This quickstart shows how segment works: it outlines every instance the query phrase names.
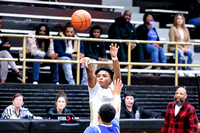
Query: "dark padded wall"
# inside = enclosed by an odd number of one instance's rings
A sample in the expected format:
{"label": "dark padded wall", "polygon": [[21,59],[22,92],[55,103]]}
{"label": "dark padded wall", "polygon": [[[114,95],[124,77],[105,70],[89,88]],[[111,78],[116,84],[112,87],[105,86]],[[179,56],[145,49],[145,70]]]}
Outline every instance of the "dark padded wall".
{"label": "dark padded wall", "polygon": [[[89,96],[87,86],[77,85],[61,85],[41,84],[37,85],[27,84],[0,84],[0,114],[7,106],[11,104],[12,96],[16,93],[22,93],[25,97],[25,107],[29,108],[30,111],[35,115],[41,116],[45,118],[46,116],[46,109],[54,106],[55,102],[55,95],[60,91],[66,92],[69,101],[67,106],[77,117],[88,118],[90,114],[89,107]],[[138,105],[143,107],[147,110],[153,111],[161,113],[165,113],[168,102],[173,101],[174,94],[177,87],[169,86],[124,86],[122,93],[122,99],[124,92],[132,91],[137,94],[136,101]],[[199,116],[199,110],[198,87],[187,87],[188,97],[189,102],[195,107]]]}

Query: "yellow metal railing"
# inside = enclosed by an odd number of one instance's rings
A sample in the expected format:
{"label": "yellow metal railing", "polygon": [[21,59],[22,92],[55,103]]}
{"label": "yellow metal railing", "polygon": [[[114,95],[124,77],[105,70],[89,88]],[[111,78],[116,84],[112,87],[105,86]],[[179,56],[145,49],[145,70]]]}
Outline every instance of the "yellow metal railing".
{"label": "yellow metal railing", "polygon": [[[66,37],[46,36],[37,36],[27,35],[9,34],[0,34],[0,37],[22,37],[23,39],[23,55],[22,59],[20,59],[23,63],[23,83],[27,82],[26,81],[25,76],[26,78],[26,62],[38,62],[57,63],[73,63],[77,64],[77,84],[81,83],[80,82],[80,77],[79,79],[80,73],[80,65],[79,61],[80,49],[80,41],[94,41],[98,42],[123,43],[127,43],[128,41],[128,62],[120,62],[120,65],[127,65],[128,67],[128,76],[127,85],[130,85],[131,83],[131,75],[130,68],[131,70],[131,65],[138,66],[164,66],[175,67],[175,86],[178,86],[178,67],[188,67],[186,66],[195,67],[200,67],[200,64],[178,64],[178,45],[184,44],[193,45],[199,45],[200,47],[200,43],[194,43],[176,42],[158,41],[154,41],[134,40],[129,40],[109,39],[102,39],[88,38],[70,37]],[[26,39],[29,38],[34,38],[32,37],[37,38],[48,39],[67,40],[76,40],[78,41],[77,46],[78,48],[77,53],[78,57],[77,60],[73,61],[56,60],[46,59],[26,59]],[[131,43],[141,43],[146,44],[151,43],[176,45],[175,62],[176,63],[145,63],[131,62]],[[92,64],[111,64],[113,63],[97,61],[93,61]],[[7,61],[18,61],[18,59],[14,58],[12,59],[4,58],[0,58],[0,60]]]}

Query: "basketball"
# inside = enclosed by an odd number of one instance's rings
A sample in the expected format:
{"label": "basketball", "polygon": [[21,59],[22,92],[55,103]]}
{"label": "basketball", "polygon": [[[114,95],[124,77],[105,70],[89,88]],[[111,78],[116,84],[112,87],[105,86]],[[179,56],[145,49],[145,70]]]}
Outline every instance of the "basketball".
{"label": "basketball", "polygon": [[72,25],[78,30],[85,30],[90,27],[92,21],[91,20],[91,16],[87,11],[83,10],[79,10],[75,11],[72,15],[71,20]]}

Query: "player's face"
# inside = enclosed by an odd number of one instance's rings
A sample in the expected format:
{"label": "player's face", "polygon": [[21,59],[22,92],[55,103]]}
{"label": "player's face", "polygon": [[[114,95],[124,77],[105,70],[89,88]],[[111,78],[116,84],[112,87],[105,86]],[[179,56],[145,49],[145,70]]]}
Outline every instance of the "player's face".
{"label": "player's face", "polygon": [[183,105],[182,104],[185,100],[187,97],[187,96],[186,92],[184,88],[178,88],[175,93],[175,97],[173,98],[175,98],[175,102],[179,104],[179,105]]}
{"label": "player's face", "polygon": [[65,35],[68,37],[74,37],[75,32],[73,27],[68,27],[67,29],[66,27]]}
{"label": "player's face", "polygon": [[46,30],[44,26],[42,26],[41,28],[40,26],[39,35],[46,35]]}
{"label": "player's face", "polygon": [[56,103],[57,109],[62,110],[64,109],[67,103],[66,102],[64,97],[59,97]]}
{"label": "player's face", "polygon": [[16,97],[13,101],[12,100],[13,105],[15,108],[19,108],[24,104],[23,99],[23,97],[21,96]]}
{"label": "player's face", "polygon": [[126,11],[123,15],[124,19],[125,17],[126,22],[129,22],[131,18],[131,12],[130,11]]}
{"label": "player's face", "polygon": [[126,96],[125,99],[125,105],[128,107],[132,107],[134,103],[134,97],[132,96]]}
{"label": "player's face", "polygon": [[183,23],[183,17],[179,15],[177,18],[177,24],[181,26]]}
{"label": "player's face", "polygon": [[107,71],[102,70],[96,75],[97,81],[100,85],[102,88],[108,88],[108,87],[112,81],[110,75]]}
{"label": "player's face", "polygon": [[93,31],[93,35],[95,38],[99,38],[100,36],[100,29],[96,29]]}

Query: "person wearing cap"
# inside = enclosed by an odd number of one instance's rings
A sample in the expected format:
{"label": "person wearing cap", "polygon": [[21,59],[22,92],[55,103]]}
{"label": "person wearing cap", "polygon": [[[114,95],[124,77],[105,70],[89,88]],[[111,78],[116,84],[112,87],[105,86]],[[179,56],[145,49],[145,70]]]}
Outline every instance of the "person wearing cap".
{"label": "person wearing cap", "polygon": [[[17,67],[15,62],[13,61],[0,61],[0,73],[1,83],[5,83],[7,78],[8,72],[8,66],[9,64],[11,68],[15,73],[18,80],[22,81],[22,74]],[[11,44],[8,41],[7,37],[0,37],[0,58],[6,58],[13,59],[13,58],[9,51],[10,49]],[[0,28],[1,30],[2,24],[2,19],[0,19]],[[0,30],[0,35],[2,33]]]}

